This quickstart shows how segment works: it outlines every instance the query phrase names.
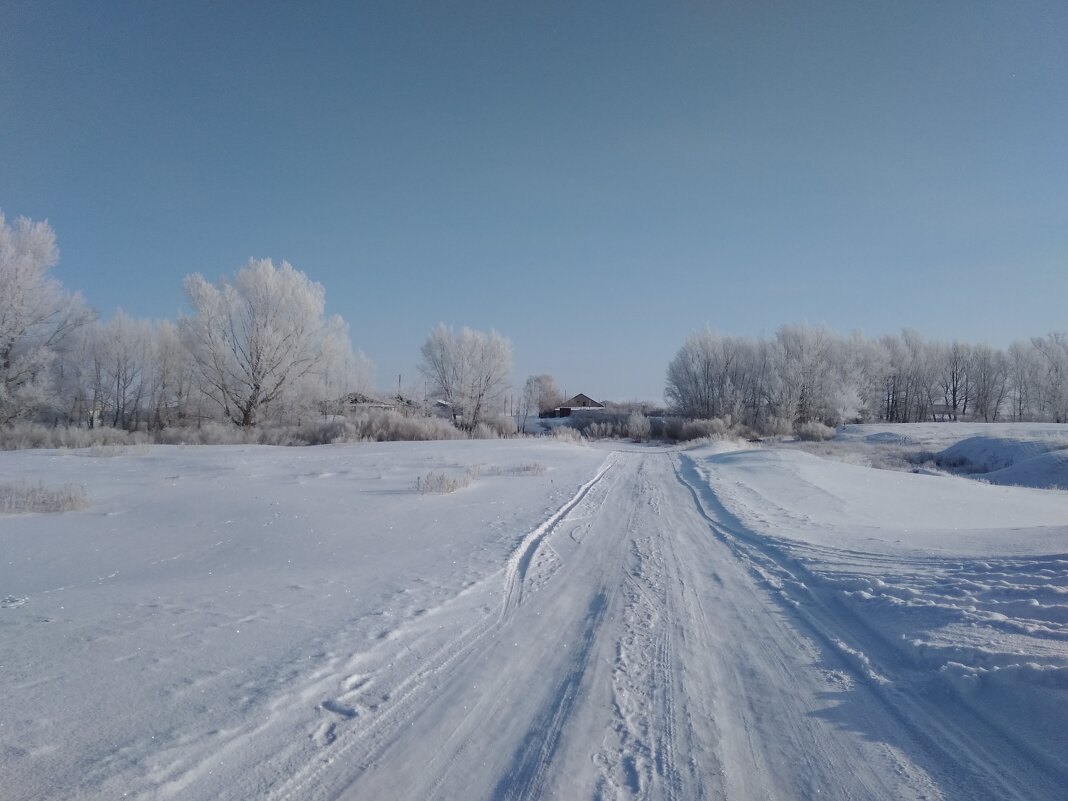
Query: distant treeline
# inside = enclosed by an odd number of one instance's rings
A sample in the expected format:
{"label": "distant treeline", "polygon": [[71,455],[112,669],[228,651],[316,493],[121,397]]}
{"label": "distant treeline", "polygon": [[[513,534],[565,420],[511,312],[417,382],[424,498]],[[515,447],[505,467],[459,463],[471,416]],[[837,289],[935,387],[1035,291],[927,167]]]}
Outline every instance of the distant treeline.
{"label": "distant treeline", "polygon": [[343,319],[325,316],[325,289],[285,262],[278,267],[266,260],[250,262],[233,277],[212,285],[199,275],[188,275],[183,285],[192,313],[175,321],[134,319],[119,311],[108,323],[101,322],[79,295],[66,291],[50,274],[59,256],[50,225],[21,218],[9,226],[0,213],[0,425],[21,421],[138,431],[217,420],[248,429],[261,421],[293,423],[317,414],[325,403],[371,386],[371,363],[352,349]]}
{"label": "distant treeline", "polygon": [[[198,274],[187,276],[183,285],[191,312],[174,321],[133,319],[121,311],[103,323],[76,293],[67,292],[50,274],[59,254],[50,225],[21,218],[10,226],[0,213],[0,427],[17,423],[147,432],[220,422],[247,432],[263,423],[295,427],[283,436],[310,442],[327,436],[373,438],[444,436],[447,425],[407,422],[383,411],[338,428],[299,429],[312,421],[317,427],[343,411],[346,396],[372,393],[373,367],[351,344],[344,320],[325,316],[325,289],[285,262],[251,261],[231,278],[212,284]],[[693,332],[668,366],[665,396],[675,416],[708,424],[684,426],[681,421],[646,424],[647,405],[610,404],[607,413],[587,424],[591,436],[686,438],[724,431],[763,434],[809,433],[850,421],[1007,420],[1068,421],[1068,335],[1054,333],[999,349],[988,346],[926,341],[914,331],[872,339],[804,325],[785,325],[771,339],[725,336],[709,330]],[[524,430],[528,418],[557,406],[563,399],[551,375],[530,376],[522,387],[517,404],[504,405],[511,364],[511,343],[499,334],[437,326],[420,349],[427,397],[404,408],[442,416],[465,435],[488,436]],[[502,416],[510,407],[514,421]]]}
{"label": "distant treeline", "polygon": [[955,342],[928,341],[912,330],[871,340],[859,334],[843,336],[823,328],[804,325],[783,325],[771,339],[725,336],[710,330],[693,332],[668,366],[665,396],[676,411],[691,418],[728,420],[765,434],[787,434],[810,422],[828,425],[864,421],[909,422],[968,419],[983,421],[1068,421],[1068,336],[1061,332],[1014,343],[1005,349]]}

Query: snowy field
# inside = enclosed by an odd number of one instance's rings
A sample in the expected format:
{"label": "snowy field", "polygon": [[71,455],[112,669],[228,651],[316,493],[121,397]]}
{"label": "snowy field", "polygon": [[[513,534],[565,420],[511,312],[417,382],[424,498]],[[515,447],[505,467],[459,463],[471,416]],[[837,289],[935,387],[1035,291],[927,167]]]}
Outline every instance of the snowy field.
{"label": "snowy field", "polygon": [[[833,442],[803,446],[711,446],[690,450],[605,443],[587,448],[538,439],[304,447],[159,447],[0,453],[0,485],[84,486],[88,507],[67,513],[0,514],[0,796],[4,799],[664,799],[1063,799],[1068,782],[1068,494],[1061,474],[1068,427],[943,425],[851,426]],[[431,473],[468,485],[446,495],[420,491]]]}

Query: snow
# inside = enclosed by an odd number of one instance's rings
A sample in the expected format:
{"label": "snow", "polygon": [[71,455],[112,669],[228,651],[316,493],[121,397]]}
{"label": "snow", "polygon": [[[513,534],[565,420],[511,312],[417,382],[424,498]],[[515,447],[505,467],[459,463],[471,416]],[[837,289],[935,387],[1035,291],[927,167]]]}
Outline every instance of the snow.
{"label": "snow", "polygon": [[[1062,798],[1068,771],[1068,492],[1043,489],[1037,471],[1068,427],[923,426],[850,427],[820,455],[793,447],[725,445],[686,449],[603,443],[587,448],[543,439],[372,444],[307,448],[158,446],[101,451],[25,451],[0,454],[0,480],[84,484],[91,506],[82,512],[0,516],[0,771],[5,799],[710,798]],[[872,469],[880,453],[951,450],[1013,455],[1001,471],[1029,464],[1028,487],[998,485],[963,476]],[[417,480],[431,472],[478,475],[470,486],[442,496],[417,493]]]}
{"label": "snow", "polygon": [[[275,754],[340,715],[317,696],[314,677],[330,675],[350,658],[335,640],[340,631],[350,652],[388,640],[399,627],[434,618],[436,607],[499,570],[522,536],[556,508],[606,457],[583,448],[537,443],[458,442],[309,448],[223,447],[133,449],[108,459],[83,451],[22,451],[1,454],[0,478],[82,482],[93,505],[84,513],[0,517],[0,595],[23,600],[19,609],[1,609],[0,751],[7,798],[113,798],[152,791],[157,797],[209,797],[220,786],[244,787],[244,798],[259,794],[243,777],[264,754]],[[466,490],[446,496],[416,495],[416,478],[431,471],[457,472],[474,465],[502,475],[483,477]],[[533,462],[547,466],[545,475],[507,475],[509,470]]]}

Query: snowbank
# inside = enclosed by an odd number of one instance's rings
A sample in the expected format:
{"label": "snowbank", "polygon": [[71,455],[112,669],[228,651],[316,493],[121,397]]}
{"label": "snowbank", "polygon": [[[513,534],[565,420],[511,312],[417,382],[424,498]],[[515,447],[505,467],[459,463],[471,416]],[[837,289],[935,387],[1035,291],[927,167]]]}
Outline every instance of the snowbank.
{"label": "snowbank", "polygon": [[[831,614],[850,644],[838,647],[866,670],[908,696],[918,695],[937,705],[948,691],[998,730],[1010,732],[1028,754],[1059,771],[1068,748],[1064,725],[1068,710],[1068,493],[986,483],[953,476],[931,476],[874,469],[792,450],[768,450],[729,454],[693,453],[693,469],[717,499],[741,550],[768,584],[801,614],[818,598],[820,614]],[[1042,486],[1064,475],[1065,451],[1048,451],[1049,439],[1024,441],[1010,437],[974,437],[949,448],[977,464],[1012,463],[996,472],[1008,483]],[[846,434],[858,442],[899,443],[870,430]]]}

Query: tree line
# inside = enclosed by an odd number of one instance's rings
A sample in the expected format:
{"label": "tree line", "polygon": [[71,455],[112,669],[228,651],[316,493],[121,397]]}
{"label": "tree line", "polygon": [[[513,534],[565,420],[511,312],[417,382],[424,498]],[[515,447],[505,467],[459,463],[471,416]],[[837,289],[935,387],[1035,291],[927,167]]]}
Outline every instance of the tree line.
{"label": "tree line", "polygon": [[677,413],[696,419],[726,419],[766,434],[788,433],[813,422],[831,426],[849,422],[912,422],[950,420],[1068,422],[1068,336],[1057,332],[1015,343],[1003,349],[981,344],[929,341],[913,330],[872,339],[857,333],[845,337],[821,327],[794,324],[781,326],[772,338],[748,338],[723,335],[707,329],[691,333],[668,367],[665,396]]}
{"label": "tree line", "polygon": [[[246,430],[264,422],[290,422],[340,412],[340,401],[353,393],[373,394],[373,366],[351,343],[344,319],[325,316],[325,289],[289,264],[256,259],[215,284],[198,274],[187,276],[183,284],[190,311],[175,321],[133,319],[121,311],[103,323],[78,294],[66,291],[50,273],[59,258],[54,233],[49,224],[20,218],[10,225],[0,212],[0,425],[26,420],[62,425],[147,430],[224,420]],[[770,339],[727,336],[708,329],[692,332],[668,366],[665,393],[671,411],[682,418],[745,426],[761,434],[783,434],[816,424],[831,426],[854,421],[1003,420],[1068,422],[1068,336],[1057,332],[1004,347],[928,341],[912,330],[873,339],[857,334],[842,336],[821,327],[785,324]],[[421,348],[421,369],[437,408],[459,429],[502,428],[502,399],[509,385],[511,343],[500,334],[437,326]],[[530,417],[563,401],[550,374],[528,377],[510,408],[519,431]],[[648,435],[640,420],[628,418],[626,428]],[[408,404],[428,414],[427,404]]]}
{"label": "tree line", "polygon": [[[252,260],[230,277],[213,284],[199,274],[188,275],[182,283],[190,311],[175,321],[134,319],[121,311],[103,323],[78,294],[66,291],[50,273],[58,260],[55,233],[47,223],[20,218],[10,226],[0,212],[0,426],[22,420],[58,425],[154,431],[214,421],[249,430],[262,423],[293,425],[318,417],[331,418],[343,411],[346,398],[374,396],[373,364],[352,347],[347,326],[340,316],[325,316],[325,289],[285,261]],[[467,433],[487,427],[494,436],[506,430],[501,404],[511,368],[511,343],[501,335],[439,325],[426,337],[420,368],[444,417]],[[358,430],[360,436],[440,436],[444,429],[383,419],[380,407],[371,426]],[[430,414],[430,405],[399,396],[393,399],[408,414]]]}
{"label": "tree line", "polygon": [[66,291],[50,273],[59,258],[54,233],[49,224],[21,218],[9,225],[0,213],[0,425],[25,420],[58,424],[149,430],[221,419],[249,428],[264,419],[291,420],[314,414],[348,392],[370,389],[373,379],[371,362],[353,350],[342,318],[325,316],[325,289],[284,261],[279,267],[268,260],[251,261],[231,278],[212,284],[198,274],[186,277],[184,287],[191,312],[175,321],[133,319],[120,310],[111,320],[102,323],[80,295]]}

